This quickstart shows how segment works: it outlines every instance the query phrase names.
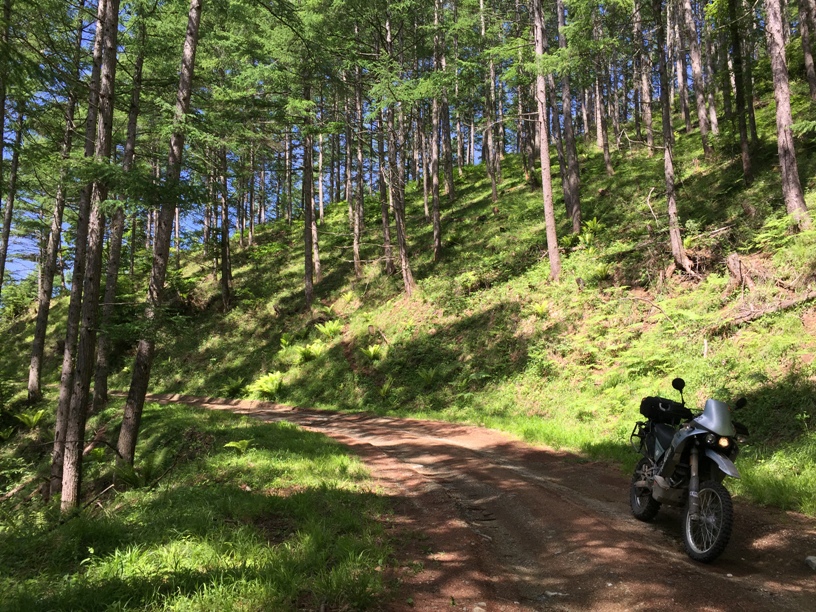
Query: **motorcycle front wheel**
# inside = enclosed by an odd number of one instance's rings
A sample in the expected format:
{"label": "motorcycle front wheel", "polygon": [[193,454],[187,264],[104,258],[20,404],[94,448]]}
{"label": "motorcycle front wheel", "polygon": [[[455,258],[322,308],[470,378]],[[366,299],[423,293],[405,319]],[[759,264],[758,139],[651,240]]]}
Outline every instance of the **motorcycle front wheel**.
{"label": "motorcycle front wheel", "polygon": [[711,562],[723,552],[730,538],[733,524],[733,505],[729,492],[721,483],[714,481],[706,481],[700,485],[699,494],[699,514],[697,519],[692,518],[687,504],[683,518],[683,536],[686,552],[694,560],[705,563]]}
{"label": "motorcycle front wheel", "polygon": [[661,506],[660,502],[656,501],[652,496],[650,487],[638,486],[638,483],[644,483],[649,481],[653,476],[654,465],[648,458],[643,457],[638,462],[633,473],[630,488],[630,506],[634,517],[639,520],[646,522],[651,521],[657,514]]}

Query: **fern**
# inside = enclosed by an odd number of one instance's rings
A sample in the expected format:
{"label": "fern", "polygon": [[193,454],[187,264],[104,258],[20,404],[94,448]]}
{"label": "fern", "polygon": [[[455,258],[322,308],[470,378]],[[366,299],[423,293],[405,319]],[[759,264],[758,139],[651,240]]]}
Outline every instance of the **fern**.
{"label": "fern", "polygon": [[284,373],[275,371],[262,376],[246,388],[249,397],[256,399],[274,399],[279,393],[283,386]]}
{"label": "fern", "polygon": [[342,331],[342,322],[339,320],[329,320],[322,324],[316,324],[315,327],[318,331],[329,339],[337,337]]}
{"label": "fern", "polygon": [[381,359],[383,355],[383,349],[381,345],[375,345],[370,345],[366,347],[362,347],[361,350],[368,359],[372,361],[377,361]]}
{"label": "fern", "polygon": [[379,387],[378,392],[382,399],[386,399],[390,392],[392,388],[394,380],[392,376],[388,376],[382,385]]}
{"label": "fern", "polygon": [[33,429],[37,427],[46,413],[46,409],[41,409],[35,412],[30,411],[28,412],[24,412],[14,416],[29,429]]}
{"label": "fern", "polygon": [[436,380],[440,370],[440,368],[437,364],[437,366],[432,366],[420,368],[417,372],[425,387],[431,387]]}
{"label": "fern", "polygon": [[296,347],[296,350],[299,356],[301,362],[308,362],[318,358],[326,352],[327,346],[322,342],[316,341],[304,346]]}
{"label": "fern", "polygon": [[252,441],[247,439],[243,439],[238,441],[232,441],[224,445],[224,448],[235,448],[239,455],[243,455],[248,449]]}

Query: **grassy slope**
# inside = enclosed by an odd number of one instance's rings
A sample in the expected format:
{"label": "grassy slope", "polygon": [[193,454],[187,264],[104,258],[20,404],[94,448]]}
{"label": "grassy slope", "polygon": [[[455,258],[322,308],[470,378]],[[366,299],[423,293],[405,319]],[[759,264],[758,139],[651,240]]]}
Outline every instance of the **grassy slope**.
{"label": "grassy slope", "polygon": [[[687,400],[698,406],[709,396],[730,400],[744,394],[750,402],[741,417],[754,436],[739,464],[745,476],[735,489],[759,501],[816,514],[816,435],[812,431],[816,315],[810,306],[783,312],[731,331],[712,333],[708,329],[741,311],[769,304],[812,286],[816,259],[813,233],[793,236],[785,229],[773,132],[773,104],[756,108],[762,143],[755,152],[756,179],[750,188],[743,187],[733,134],[723,132],[717,143],[721,156],[709,163],[702,158],[698,134],[678,133],[675,160],[684,237],[701,277],[664,276],[670,261],[667,242],[661,154],[650,157],[625,139],[613,157],[616,175],[606,176],[600,154],[589,145],[582,154],[582,202],[585,221],[594,219],[580,237],[568,236],[558,182],[555,186],[564,270],[559,283],[549,282],[540,192],[525,185],[517,157],[508,156],[496,211],[482,167],[467,168],[457,180],[457,200],[443,205],[444,256],[440,262],[431,261],[431,228],[423,219],[421,191],[410,185],[408,207],[411,261],[420,288],[411,300],[401,295],[401,278],[383,276],[380,262],[366,263],[363,278],[353,279],[345,206],[332,207],[320,232],[324,279],[317,287],[318,317],[302,312],[302,266],[301,229],[276,222],[258,230],[258,246],[236,250],[233,260],[237,301],[227,315],[218,311],[217,287],[200,257],[191,258],[171,282],[178,295],[162,338],[153,372],[153,390],[228,396],[265,395],[256,383],[266,375],[266,395],[292,404],[467,421],[512,431],[528,440],[574,449],[590,457],[619,461],[627,470],[636,459],[627,442],[642,395],[673,394],[668,381],[679,375],[688,380]],[[723,258],[737,249],[755,274],[757,289],[723,296],[728,281]],[[379,258],[379,203],[367,200],[364,258]],[[5,359],[3,377],[22,380],[27,328],[20,322],[9,334],[21,357]],[[812,204],[816,161],[811,140],[800,142],[800,173]],[[127,387],[130,357],[123,349],[111,387]],[[802,87],[793,105],[798,118],[813,118]],[[321,333],[317,321],[338,320],[341,334]],[[132,336],[132,313],[125,312],[118,332]]]}
{"label": "grassy slope", "polygon": [[[294,404],[473,422],[512,431],[526,439],[622,462],[626,470],[635,460],[627,441],[642,395],[673,393],[668,382],[677,375],[687,378],[690,402],[698,406],[709,396],[730,400],[745,394],[750,405],[740,417],[753,431],[753,444],[739,462],[745,477],[736,490],[759,500],[816,514],[816,436],[812,433],[815,311],[806,307],[769,316],[738,329],[713,334],[708,329],[739,312],[787,298],[813,284],[814,234],[793,236],[786,231],[773,136],[773,105],[757,109],[763,144],[756,152],[757,178],[751,188],[743,188],[737,156],[724,154],[709,164],[702,159],[698,135],[677,133],[676,164],[684,237],[701,275],[697,280],[663,274],[669,263],[662,184],[662,158],[623,144],[614,157],[616,176],[605,175],[600,154],[587,146],[582,158],[584,220],[594,219],[580,237],[568,237],[560,196],[557,202],[564,270],[560,283],[549,282],[540,192],[525,185],[516,156],[506,158],[500,199],[494,212],[483,168],[467,168],[457,182],[457,199],[443,205],[444,256],[438,264],[431,261],[431,228],[423,219],[421,192],[410,186],[408,207],[412,266],[420,288],[411,300],[401,295],[401,278],[383,276],[380,261],[366,264],[362,279],[353,280],[344,205],[331,208],[320,231],[324,279],[318,286],[319,312],[315,319],[301,311],[302,254],[299,227],[276,223],[260,230],[256,247],[237,251],[234,258],[237,305],[225,316],[212,306],[216,288],[204,268],[189,262],[177,284],[200,309],[188,308],[158,356],[153,389],[228,396],[265,395],[253,382],[266,375],[266,396]],[[727,281],[724,257],[737,249],[756,275],[757,289],[723,296]],[[367,201],[364,258],[377,259],[379,205],[375,199]],[[810,188],[816,160],[810,142],[802,144],[800,173]],[[339,322],[337,335],[316,325],[327,318]],[[720,149],[735,151],[727,133],[720,138]],[[126,385],[126,370],[115,382]],[[796,112],[808,112],[804,101]]]}
{"label": "grassy slope", "polygon": [[[285,423],[267,424],[229,414],[147,404],[136,470],[118,474],[115,496],[110,490],[112,455],[101,445],[86,456],[87,497],[100,493],[99,501],[61,525],[56,504],[45,504],[36,496],[25,502],[18,497],[0,506],[0,611],[131,609],[155,610],[306,609],[364,609],[386,596],[389,588],[380,570],[391,556],[384,532],[389,510],[385,497],[372,489],[364,465],[338,444]],[[51,435],[41,426],[31,432],[17,434],[12,443],[0,448],[0,462],[4,482],[15,466],[24,476]],[[90,428],[97,431],[120,418],[121,405],[117,403],[91,419]]]}

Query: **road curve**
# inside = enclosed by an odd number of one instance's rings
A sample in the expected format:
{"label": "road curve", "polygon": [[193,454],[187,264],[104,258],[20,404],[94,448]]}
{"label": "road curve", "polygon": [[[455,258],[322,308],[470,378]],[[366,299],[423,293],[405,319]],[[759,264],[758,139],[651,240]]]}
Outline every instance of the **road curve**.
{"label": "road curve", "polygon": [[287,421],[332,437],[353,448],[369,466],[376,481],[395,501],[395,522],[403,535],[421,532],[421,537],[403,537],[403,596],[385,607],[392,610],[678,610],[816,610],[816,573],[805,564],[805,556],[816,555],[816,520],[736,501],[734,535],[724,555],[710,566],[690,561],[683,551],[678,510],[662,509],[654,523],[647,525],[632,519],[628,506],[628,478],[614,466],[588,461],[576,455],[528,445],[499,432],[457,424],[302,409],[265,402],[169,395],[149,395],[148,400],[229,411],[269,421]]}

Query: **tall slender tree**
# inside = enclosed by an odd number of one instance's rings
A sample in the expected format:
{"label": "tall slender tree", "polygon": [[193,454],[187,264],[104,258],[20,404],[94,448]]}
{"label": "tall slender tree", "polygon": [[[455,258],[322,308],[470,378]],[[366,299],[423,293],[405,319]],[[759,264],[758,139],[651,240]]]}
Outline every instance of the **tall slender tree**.
{"label": "tall slender tree", "polygon": [[[149,283],[146,313],[147,323],[154,323],[159,315],[168,261],[172,220],[177,202],[185,137],[183,122],[189,111],[203,0],[190,0],[190,5],[174,114],[174,127],[170,142],[166,178],[166,192],[169,197],[161,204],[157,235],[157,241]],[[155,339],[151,334],[139,341],[135,358],[131,383],[125,406],[117,447],[120,462],[132,465],[134,458],[141,418],[155,350]]]}
{"label": "tall slender tree", "polygon": [[540,137],[540,160],[543,202],[548,253],[550,265],[550,277],[556,281],[560,275],[561,267],[560,254],[558,248],[553,199],[546,104],[547,99],[546,82],[546,76],[539,62],[544,55],[544,18],[540,0],[531,0],[531,13],[533,21],[535,52],[537,61],[536,84],[536,97],[538,112],[538,121]]}
{"label": "tall slender tree", "polygon": [[791,126],[793,122],[790,101],[790,90],[782,23],[782,6],[780,0],[764,0],[767,22],[768,51],[770,58],[774,87],[774,97],[776,105],[776,121],[778,154],[782,180],[782,189],[787,211],[793,217],[800,229],[810,229],[811,220],[804,200],[804,196],[800,181]]}

